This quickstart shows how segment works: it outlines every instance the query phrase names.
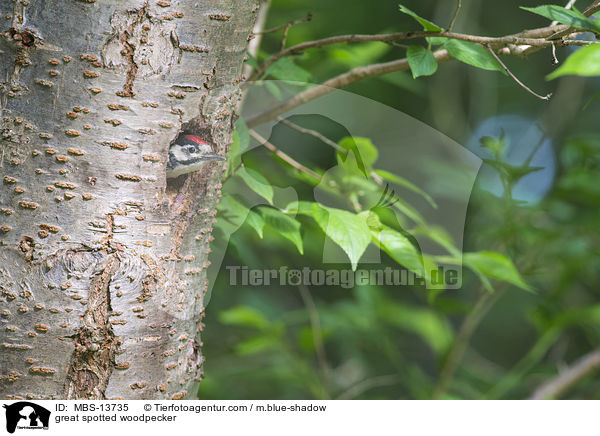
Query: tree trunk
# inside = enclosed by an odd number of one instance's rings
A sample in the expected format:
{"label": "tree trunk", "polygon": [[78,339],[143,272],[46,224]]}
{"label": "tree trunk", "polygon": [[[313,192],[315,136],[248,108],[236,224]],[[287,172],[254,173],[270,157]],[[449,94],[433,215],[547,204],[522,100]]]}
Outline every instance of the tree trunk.
{"label": "tree trunk", "polygon": [[185,0],[155,1],[133,0],[3,0],[0,4],[0,60],[1,123],[0,262],[0,396],[9,399],[194,398],[202,372],[200,333],[204,311],[203,295],[207,288],[206,268],[223,165],[214,162],[201,171],[166,183],[165,172],[168,146],[182,130],[190,130],[213,145],[223,155],[230,141],[235,110],[239,101],[242,63],[257,9],[256,0]]}

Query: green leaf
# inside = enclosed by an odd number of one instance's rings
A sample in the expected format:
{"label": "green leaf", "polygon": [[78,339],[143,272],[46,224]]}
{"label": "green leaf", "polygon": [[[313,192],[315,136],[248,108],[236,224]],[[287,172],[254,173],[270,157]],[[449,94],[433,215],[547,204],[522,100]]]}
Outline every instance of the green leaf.
{"label": "green leaf", "polygon": [[270,75],[277,79],[289,81],[308,82],[311,78],[311,74],[307,71],[295,64],[292,58],[288,57],[283,57],[278,60],[268,67],[265,73]]}
{"label": "green leaf", "polygon": [[532,291],[532,288],[524,282],[519,273],[510,259],[499,253],[486,251],[463,253],[463,261],[467,266],[488,277],[504,281],[512,284],[528,291]]}
{"label": "green leaf", "polygon": [[504,129],[498,138],[489,136],[484,136],[480,138],[480,143],[482,147],[486,148],[492,152],[496,156],[500,156],[506,148],[505,135]]}
{"label": "green leaf", "polygon": [[596,31],[600,30],[600,26],[590,20],[580,12],[573,9],[569,9],[556,5],[543,5],[532,8],[526,7],[519,7],[522,9],[542,16],[552,21],[556,21],[560,23],[579,28],[590,29]]}
{"label": "green leaf", "polygon": [[475,43],[453,39],[444,44],[451,56],[460,61],[479,68],[489,70],[500,71],[504,72],[503,68],[490,52],[481,46]]}
{"label": "green leaf", "polygon": [[253,211],[249,211],[246,221],[256,232],[261,239],[263,238],[263,230],[265,223],[264,218],[259,214]]}
{"label": "green leaf", "polygon": [[424,225],[424,224],[415,228],[410,232],[413,234],[421,234],[426,236],[437,244],[445,249],[449,253],[453,256],[457,258],[461,256],[461,251],[456,247],[452,238],[450,234],[443,228],[438,226],[430,225]]}
{"label": "green leaf", "polygon": [[311,216],[313,215],[313,206],[314,202],[304,201],[293,201],[286,206],[283,212],[293,214],[299,214]]}
{"label": "green leaf", "polygon": [[241,355],[249,355],[256,354],[278,348],[280,344],[280,340],[275,336],[266,336],[260,335],[244,340],[240,342],[235,346],[235,350],[236,354]]}
{"label": "green leaf", "polygon": [[234,124],[235,130],[238,134],[240,145],[239,143],[240,154],[246,151],[250,142],[250,137],[249,133],[248,128],[243,118],[238,118]]}
{"label": "green leaf", "polygon": [[226,157],[227,158],[228,174],[229,174],[238,166],[241,161],[240,142],[239,133],[235,130],[232,135],[232,142],[230,145],[229,150]]}
{"label": "green leaf", "polygon": [[241,226],[246,218],[249,210],[246,206],[239,202],[232,196],[225,193],[218,204],[219,215],[216,225],[223,229],[226,233],[230,233]]}
{"label": "green leaf", "polygon": [[426,39],[428,43],[429,44],[435,46],[441,45],[445,44],[448,40],[448,38],[442,37],[427,37]]}
{"label": "green leaf", "polygon": [[331,57],[343,64],[349,69],[365,65],[371,64],[376,62],[392,48],[390,45],[375,41],[356,45],[349,45],[342,48],[333,48],[329,50]]}
{"label": "green leaf", "polygon": [[359,216],[364,219],[368,227],[373,231],[379,231],[383,229],[383,225],[382,225],[380,217],[375,213],[369,210],[359,213]]}
{"label": "green leaf", "polygon": [[230,325],[234,325],[257,328],[258,329],[265,329],[271,325],[270,321],[260,312],[250,307],[244,306],[237,306],[219,313],[219,321],[224,324]]}
{"label": "green leaf", "polygon": [[370,166],[376,162],[378,156],[378,152],[376,148],[370,139],[362,137],[344,137],[337,144],[349,151],[358,150],[361,158],[366,166]]}
{"label": "green leaf", "polygon": [[240,177],[246,184],[246,185],[256,193],[267,200],[271,204],[273,204],[273,200],[274,192],[272,187],[266,179],[261,174],[256,171],[246,167],[242,167],[236,171],[235,175]]}
{"label": "green leaf", "polygon": [[241,156],[246,150],[250,142],[250,138],[247,127],[242,118],[239,118],[235,123],[235,129],[232,136],[232,142],[227,153],[228,167],[228,172],[229,174],[237,168],[241,162]]}
{"label": "green leaf", "polygon": [[590,76],[596,76],[600,75],[600,44],[593,44],[578,49],[566,59],[566,60],[557,70],[546,76],[546,80],[551,80],[561,76],[567,75]]}
{"label": "green leaf", "polygon": [[407,8],[401,4],[399,4],[399,10],[403,13],[409,15],[422,25],[424,30],[428,31],[437,32],[442,32],[443,30],[442,28],[433,23],[428,20],[421,17],[414,12]]}
{"label": "green leaf", "polygon": [[418,250],[406,236],[388,227],[378,232],[373,230],[372,234],[375,242],[398,263],[408,269],[423,277],[425,276],[425,272],[420,252]]}
{"label": "green leaf", "polygon": [[300,231],[301,224],[296,220],[277,209],[269,207],[261,207],[257,209],[265,222],[284,237],[294,243],[300,253],[303,254],[303,243]]}
{"label": "green leaf", "polygon": [[314,338],[314,333],[312,328],[307,327],[303,327],[299,332],[297,336],[297,340],[298,344],[302,350],[308,353],[313,353],[315,349]]}
{"label": "green leaf", "polygon": [[401,304],[397,304],[389,300],[380,310],[382,320],[406,330],[412,331],[421,337],[437,355],[445,353],[451,345],[453,339],[452,330],[445,319],[434,312],[434,311],[416,306],[412,306]]}
{"label": "green leaf", "polygon": [[409,46],[407,53],[408,62],[414,79],[421,76],[428,76],[434,74],[437,70],[438,66],[435,57],[432,52],[421,46],[415,46]]}
{"label": "green leaf", "polygon": [[377,160],[378,152],[375,146],[368,138],[360,137],[344,137],[337,144],[349,151],[345,156],[343,152],[336,152],[338,163],[342,167],[349,173],[360,174],[365,177],[368,177],[368,173],[371,169],[371,165]]}
{"label": "green leaf", "polygon": [[497,172],[506,176],[506,178],[512,181],[517,181],[529,174],[545,169],[545,167],[537,167],[522,165],[517,166],[513,165],[500,161],[493,160],[483,159],[483,162],[489,165],[494,168]]}
{"label": "green leaf", "polygon": [[313,206],[313,217],[317,223],[329,238],[340,247],[349,257],[353,270],[356,270],[357,264],[361,257],[364,253],[371,240],[370,230],[364,218],[348,211],[339,209],[326,207],[315,203]]}

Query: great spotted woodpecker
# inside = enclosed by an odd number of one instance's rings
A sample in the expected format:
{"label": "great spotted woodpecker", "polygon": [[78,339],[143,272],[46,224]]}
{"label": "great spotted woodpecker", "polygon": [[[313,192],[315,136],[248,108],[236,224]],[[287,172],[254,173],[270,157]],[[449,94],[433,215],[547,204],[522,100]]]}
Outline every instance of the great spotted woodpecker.
{"label": "great spotted woodpecker", "polygon": [[199,170],[207,163],[215,160],[220,161],[225,160],[225,158],[213,152],[210,145],[197,136],[181,134],[169,149],[169,158],[167,164],[167,168],[166,172],[167,178],[175,178],[183,174],[194,172]]}

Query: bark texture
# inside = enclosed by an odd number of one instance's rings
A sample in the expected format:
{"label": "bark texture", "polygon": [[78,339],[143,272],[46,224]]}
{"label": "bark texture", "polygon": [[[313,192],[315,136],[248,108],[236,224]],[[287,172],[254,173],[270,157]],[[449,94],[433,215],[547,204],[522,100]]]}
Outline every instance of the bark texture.
{"label": "bark texture", "polygon": [[167,183],[165,173],[168,146],[183,129],[191,130],[214,145],[219,154],[226,151],[240,94],[239,85],[246,45],[258,6],[255,0],[0,0],[0,139],[1,155],[0,226],[0,397],[9,399],[106,398],[194,398],[202,373],[201,332],[209,246],[223,167],[215,162],[198,173]]}

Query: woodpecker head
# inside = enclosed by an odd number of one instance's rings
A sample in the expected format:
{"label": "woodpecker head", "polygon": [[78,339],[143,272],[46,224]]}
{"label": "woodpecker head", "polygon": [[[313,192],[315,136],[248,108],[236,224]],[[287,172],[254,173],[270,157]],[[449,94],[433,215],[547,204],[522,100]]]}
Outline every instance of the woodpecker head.
{"label": "woodpecker head", "polygon": [[169,159],[167,165],[167,178],[174,178],[184,174],[194,172],[199,170],[208,162],[216,160],[225,160],[225,158],[213,152],[211,146],[197,136],[189,135],[180,135],[174,144],[172,144],[169,150]]}

